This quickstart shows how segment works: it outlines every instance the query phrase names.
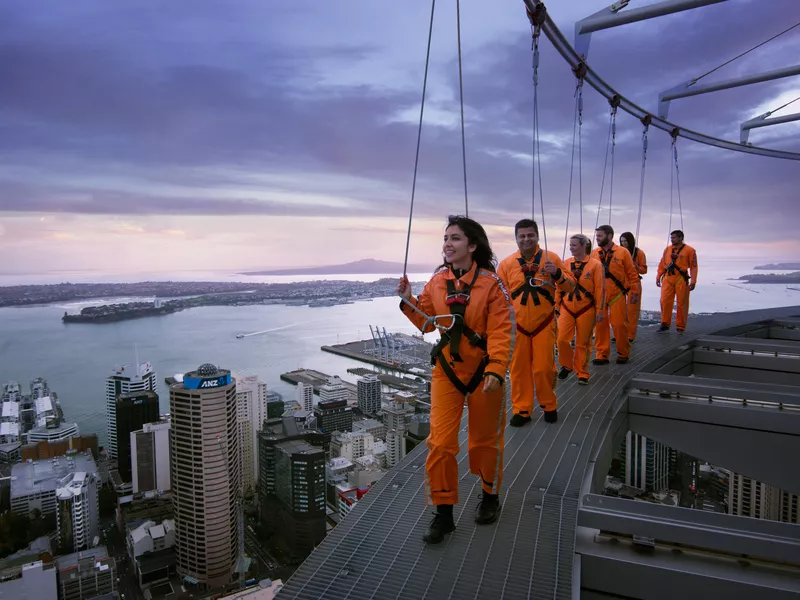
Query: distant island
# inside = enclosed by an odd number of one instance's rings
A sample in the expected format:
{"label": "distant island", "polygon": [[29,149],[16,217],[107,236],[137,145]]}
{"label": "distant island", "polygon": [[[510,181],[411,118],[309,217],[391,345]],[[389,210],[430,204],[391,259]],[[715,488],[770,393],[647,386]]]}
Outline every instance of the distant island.
{"label": "distant island", "polygon": [[756,270],[796,270],[800,269],[800,262],[787,262],[785,263],[781,263],[762,265],[753,267]]}
{"label": "distant island", "polygon": [[800,283],[800,271],[796,271],[791,273],[778,274],[774,273],[764,274],[752,274],[739,277],[738,280],[753,284],[796,284]]}
{"label": "distant island", "polygon": [[[365,274],[390,274],[395,273],[399,274],[403,272],[403,267],[402,263],[384,261],[372,259],[365,259],[338,265],[323,265],[315,267],[300,267],[284,269],[243,272],[236,274],[250,276],[278,276],[301,275],[342,275]],[[432,273],[435,267],[431,265],[409,265],[406,271],[412,273]]]}

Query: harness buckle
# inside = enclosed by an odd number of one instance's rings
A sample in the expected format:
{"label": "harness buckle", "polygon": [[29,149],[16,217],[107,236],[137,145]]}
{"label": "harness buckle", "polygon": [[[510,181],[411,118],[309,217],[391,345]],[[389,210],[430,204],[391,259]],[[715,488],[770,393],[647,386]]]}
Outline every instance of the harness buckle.
{"label": "harness buckle", "polygon": [[527,278],[528,285],[531,287],[537,288],[548,287],[546,286],[554,287],[551,281],[540,278],[533,276]]}
{"label": "harness buckle", "polygon": [[[431,322],[437,330],[445,332],[449,332],[455,325],[457,321],[461,316],[457,314],[446,314],[444,315],[438,315],[430,317]],[[450,319],[449,325],[443,325],[439,323],[439,319]]]}
{"label": "harness buckle", "polygon": [[470,296],[469,294],[461,293],[455,293],[457,294],[448,295],[446,298],[446,304],[449,306],[456,304],[465,305],[468,303]]}

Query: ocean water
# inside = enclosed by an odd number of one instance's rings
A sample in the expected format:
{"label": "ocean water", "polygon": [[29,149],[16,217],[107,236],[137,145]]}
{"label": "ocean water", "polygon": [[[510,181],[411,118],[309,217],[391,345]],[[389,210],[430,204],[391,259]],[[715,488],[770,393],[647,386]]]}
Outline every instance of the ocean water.
{"label": "ocean water", "polygon": [[[163,378],[190,370],[208,361],[243,375],[259,375],[271,388],[293,399],[294,387],[279,380],[280,373],[300,368],[311,368],[352,380],[346,369],[365,365],[321,351],[319,346],[370,338],[369,325],[384,327],[389,332],[416,332],[399,310],[397,298],[378,298],[373,301],[327,307],[286,306],[200,307],[165,316],[104,324],[63,324],[60,319],[64,311],[75,312],[97,300],[0,309],[0,384],[14,379],[26,387],[32,378],[43,376],[59,396],[67,419],[77,422],[82,432],[95,432],[106,441],[104,379],[116,365],[134,363],[136,346],[140,362],[150,361],[158,373],[162,413],[168,411],[168,395]],[[779,306],[800,305],[800,292],[788,289],[786,285],[748,285],[729,280],[752,271],[752,262],[742,263],[702,261],[698,287],[691,295],[690,312],[727,312]],[[290,277],[248,278],[220,272],[189,272],[177,274],[150,274],[150,278],[138,274],[122,279],[117,276],[104,281],[181,280],[282,281],[299,279]],[[65,281],[102,281],[101,276],[64,277],[53,280],[17,275],[0,276],[0,285]],[[657,311],[659,292],[655,285],[655,265],[650,265],[651,272],[644,277],[643,309]],[[326,276],[326,279],[373,280],[390,275]],[[411,280],[424,281],[430,274],[412,274]],[[262,333],[237,340],[237,333]],[[428,334],[427,339],[433,341],[437,334]]]}

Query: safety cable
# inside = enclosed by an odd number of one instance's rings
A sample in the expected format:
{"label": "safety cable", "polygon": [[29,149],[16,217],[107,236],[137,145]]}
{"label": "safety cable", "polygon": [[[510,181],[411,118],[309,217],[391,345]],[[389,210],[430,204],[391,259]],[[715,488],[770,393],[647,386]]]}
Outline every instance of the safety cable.
{"label": "safety cable", "polygon": [[608,162],[609,152],[611,141],[612,126],[615,112],[615,109],[612,108],[609,119],[609,125],[607,137],[606,151],[605,155],[603,172],[601,182],[601,186],[596,218],[595,231],[599,225],[599,221],[602,208],[602,201]]}
{"label": "safety cable", "polygon": [[668,238],[668,244],[671,239],[672,223],[672,219],[674,211],[673,204],[673,186],[676,185],[678,198],[680,221],[680,227],[683,232],[684,226],[680,188],[677,146],[678,130],[672,132],[672,140],[670,150],[670,209]]}
{"label": "safety cable", "polygon": [[[566,254],[567,242],[569,238],[569,227],[571,212],[571,200],[573,185],[573,177],[575,161],[576,140],[580,138],[580,133],[582,121],[582,88],[583,80],[579,78],[576,85],[575,96],[575,102],[573,122],[573,135],[569,185],[568,190],[568,197],[567,216],[565,230],[564,244],[562,252],[562,259]],[[582,219],[582,214],[580,215],[581,233],[583,233]],[[580,199],[580,209],[582,213],[582,196]],[[580,164],[579,166],[579,180],[580,178]]]}
{"label": "safety cable", "polygon": [[538,180],[540,203],[542,219],[542,235],[544,243],[545,257],[545,262],[548,262],[548,249],[543,198],[543,191],[541,169],[540,144],[538,109],[538,78],[539,56],[539,39],[541,31],[540,25],[536,25],[532,27],[533,47],[533,81],[534,85],[533,114],[534,129],[533,134],[534,161],[533,188],[533,203],[532,210],[535,220],[535,201],[536,175],[538,169]]}
{"label": "safety cable", "polygon": [[639,202],[635,240],[636,238],[638,244],[639,239],[641,218],[642,214],[645,176],[645,172],[647,152],[647,138],[649,126],[652,118],[650,115],[646,115],[642,120],[643,125],[642,142],[642,162],[640,183]]}
{"label": "safety cable", "polygon": [[421,138],[423,122],[424,109],[431,51],[432,32],[434,20],[435,8],[435,4],[436,0],[432,0],[431,11],[424,77],[417,140],[415,162],[413,174],[412,188],[410,206],[405,253],[403,272],[404,278],[407,274],[408,258],[410,246],[410,240],[416,185],[418,170]]}
{"label": "safety cable", "polygon": [[456,0],[457,18],[457,33],[458,55],[459,87],[460,100],[461,120],[462,154],[465,204],[465,216],[469,217],[467,182],[466,152],[465,129],[464,105],[463,90],[462,57],[461,40],[461,28],[460,5],[460,0]]}
{"label": "safety cable", "polygon": [[797,101],[800,100],[800,96],[798,96],[798,97],[790,101],[775,109],[771,110],[766,113],[766,116],[768,116],[783,109]]}
{"label": "safety cable", "polygon": [[742,57],[756,49],[790,31],[796,27],[800,26],[800,21],[794,25],[784,30],[770,38],[760,43],[746,51],[723,63],[717,67],[698,77],[692,79],[689,85],[696,83],[701,79]]}

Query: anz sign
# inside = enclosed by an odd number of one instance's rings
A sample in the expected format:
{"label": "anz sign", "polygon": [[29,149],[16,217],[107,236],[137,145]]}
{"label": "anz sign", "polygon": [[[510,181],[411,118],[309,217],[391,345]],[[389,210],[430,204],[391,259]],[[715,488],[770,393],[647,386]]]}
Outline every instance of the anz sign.
{"label": "anz sign", "polygon": [[218,377],[204,378],[194,378],[184,377],[183,381],[185,389],[210,389],[223,387],[231,384],[231,376],[229,373]]}

